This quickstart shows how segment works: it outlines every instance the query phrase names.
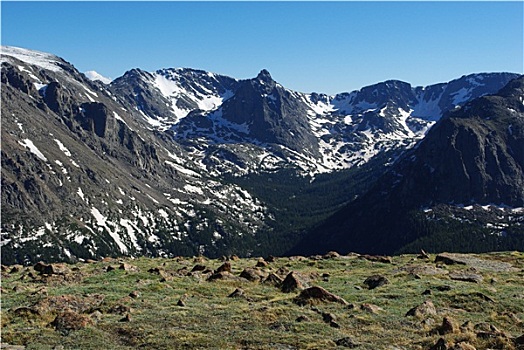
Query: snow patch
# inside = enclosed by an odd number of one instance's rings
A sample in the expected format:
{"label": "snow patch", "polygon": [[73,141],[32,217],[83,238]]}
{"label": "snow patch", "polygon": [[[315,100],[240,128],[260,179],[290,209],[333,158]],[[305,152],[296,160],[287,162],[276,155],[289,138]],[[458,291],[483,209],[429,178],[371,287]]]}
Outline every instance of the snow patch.
{"label": "snow patch", "polygon": [[47,159],[43,154],[34,144],[30,139],[25,139],[21,142],[20,140],[19,143],[27,148],[29,148],[30,152],[34,154],[40,159],[43,161],[47,162]]}

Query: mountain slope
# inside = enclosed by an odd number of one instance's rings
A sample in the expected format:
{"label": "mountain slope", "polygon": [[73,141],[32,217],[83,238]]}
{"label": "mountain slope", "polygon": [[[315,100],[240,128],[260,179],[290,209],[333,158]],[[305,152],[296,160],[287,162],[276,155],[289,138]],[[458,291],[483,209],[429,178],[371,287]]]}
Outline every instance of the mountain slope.
{"label": "mountain slope", "polygon": [[437,123],[418,146],[404,155],[377,183],[372,189],[318,227],[297,246],[293,253],[320,252],[332,249],[389,254],[399,250],[414,250],[422,248],[430,250],[471,250],[524,249],[524,243],[524,157],[524,76],[512,81],[497,94],[476,99],[451,112]]}
{"label": "mountain slope", "polygon": [[54,56],[7,47],[2,58],[2,261],[31,261],[44,258],[52,260],[101,257],[108,255],[145,255],[188,254],[203,252],[214,254],[238,248],[239,253],[244,251],[258,228],[264,225],[264,206],[240,187],[210,177],[192,161],[186,152],[169,138],[150,130],[141,113],[122,98],[118,98],[101,83],[92,82],[66,62]]}

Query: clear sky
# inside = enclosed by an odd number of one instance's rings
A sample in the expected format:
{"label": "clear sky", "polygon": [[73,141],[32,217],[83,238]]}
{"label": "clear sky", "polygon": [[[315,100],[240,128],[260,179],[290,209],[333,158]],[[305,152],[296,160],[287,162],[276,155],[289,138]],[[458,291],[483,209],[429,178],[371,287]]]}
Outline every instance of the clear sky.
{"label": "clear sky", "polygon": [[113,79],[134,67],[150,71],[172,67],[187,67],[201,69],[242,79],[254,77],[262,69],[268,69],[275,80],[287,87],[302,92],[322,92],[331,94],[354,90],[386,79],[399,79],[415,85],[426,85],[450,80],[469,73],[503,71],[523,73],[523,31],[524,5],[523,1],[505,2],[102,2],[17,2],[1,1],[1,45],[16,46],[53,53],[74,64],[81,71],[94,70]]}

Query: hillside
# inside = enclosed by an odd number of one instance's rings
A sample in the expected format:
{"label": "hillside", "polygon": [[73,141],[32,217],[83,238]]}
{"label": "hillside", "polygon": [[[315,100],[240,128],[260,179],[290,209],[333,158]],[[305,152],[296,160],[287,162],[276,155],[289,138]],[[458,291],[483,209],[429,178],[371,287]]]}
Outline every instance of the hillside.
{"label": "hillside", "polygon": [[212,260],[201,257],[118,259],[107,259],[74,264],[36,264],[32,266],[2,266],[2,349],[226,349],[344,349],[524,349],[524,296],[521,282],[524,276],[524,254],[520,252],[477,254],[404,255],[391,257],[350,254],[344,256],[331,252],[325,256],[239,259],[233,256],[228,259]]}

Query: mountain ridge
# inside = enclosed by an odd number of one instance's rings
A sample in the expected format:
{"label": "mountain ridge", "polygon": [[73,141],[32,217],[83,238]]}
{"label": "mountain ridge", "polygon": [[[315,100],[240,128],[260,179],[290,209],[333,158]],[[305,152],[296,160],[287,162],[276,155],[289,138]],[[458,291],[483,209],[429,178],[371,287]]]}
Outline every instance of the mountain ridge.
{"label": "mountain ridge", "polygon": [[[53,55],[22,49],[2,47],[2,261],[70,260],[122,255],[167,256],[205,254],[209,256],[267,254],[283,254],[311,227],[365,192],[376,179],[409,149],[417,145],[434,123],[435,115],[440,108],[451,108],[489,90],[495,92],[503,83],[516,75],[505,73],[464,76],[451,83],[417,90],[408,83],[389,81],[354,92],[331,96],[315,93],[305,94],[287,89],[272,79],[268,71],[262,70],[256,78],[240,80],[195,69],[165,69],[152,72],[132,69],[108,85],[89,79],[64,60]],[[415,104],[421,108],[418,117],[413,114]]]}

